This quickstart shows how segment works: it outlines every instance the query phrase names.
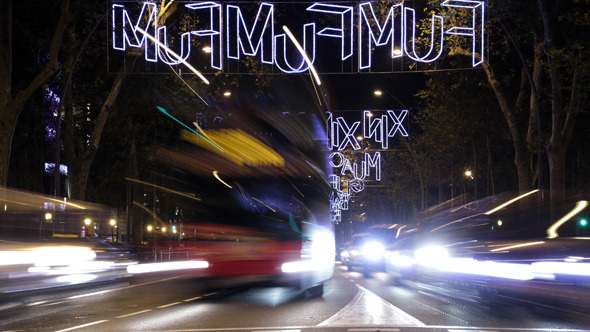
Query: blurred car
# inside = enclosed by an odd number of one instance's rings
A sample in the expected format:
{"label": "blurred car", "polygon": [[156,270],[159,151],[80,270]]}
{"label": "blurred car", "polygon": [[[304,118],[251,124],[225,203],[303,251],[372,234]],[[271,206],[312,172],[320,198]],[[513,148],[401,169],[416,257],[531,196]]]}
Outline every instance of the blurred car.
{"label": "blurred car", "polygon": [[384,271],[385,266],[384,255],[386,248],[391,245],[405,226],[391,225],[376,225],[369,228],[366,232],[353,235],[352,239],[340,253],[342,263],[351,271],[358,267],[367,277],[374,271]]}
{"label": "blurred car", "polygon": [[551,207],[539,204],[535,196],[536,191],[510,198],[505,196],[485,199],[470,207],[468,213],[460,212],[465,206],[446,211],[422,227],[420,231],[398,239],[384,253],[386,270],[398,284],[441,286],[458,291],[456,295],[466,298],[465,294],[477,294],[473,299],[487,303],[505,302],[530,305],[551,310],[567,311],[582,314],[590,311],[590,232],[588,224],[588,201],[579,196]]}

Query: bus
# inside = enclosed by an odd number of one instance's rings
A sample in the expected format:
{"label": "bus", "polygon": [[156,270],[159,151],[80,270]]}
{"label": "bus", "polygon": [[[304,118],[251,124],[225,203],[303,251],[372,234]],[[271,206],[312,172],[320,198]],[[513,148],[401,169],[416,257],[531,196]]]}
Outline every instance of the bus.
{"label": "bus", "polygon": [[[324,115],[309,110],[290,112],[273,109],[243,112],[238,116],[230,113],[221,121],[205,117],[194,123],[192,128],[181,128],[176,143],[151,148],[143,166],[150,169],[144,179],[128,179],[133,191],[133,228],[136,240],[140,238],[142,244],[136,247],[141,262],[130,271],[153,271],[148,267],[156,264],[177,262],[202,263],[194,272],[197,277],[226,286],[242,285],[283,286],[295,287],[315,296],[323,294],[323,283],[333,276],[335,252],[334,236],[329,204],[329,196],[332,189],[328,180],[329,168]],[[169,111],[160,107],[160,111],[169,115]]]}

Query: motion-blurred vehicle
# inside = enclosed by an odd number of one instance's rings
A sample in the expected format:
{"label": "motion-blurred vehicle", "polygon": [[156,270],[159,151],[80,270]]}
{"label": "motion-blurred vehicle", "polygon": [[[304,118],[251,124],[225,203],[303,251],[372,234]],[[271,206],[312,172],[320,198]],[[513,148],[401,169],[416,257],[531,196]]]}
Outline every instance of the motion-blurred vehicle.
{"label": "motion-blurred vehicle", "polygon": [[[140,213],[150,213],[144,225],[144,245],[137,248],[143,262],[129,270],[136,271],[150,263],[161,263],[165,261],[187,261],[194,269],[194,275],[213,287],[241,285],[264,286],[294,286],[312,295],[322,295],[324,282],[332,277],[335,257],[335,244],[329,206],[330,185],[327,179],[327,154],[320,148],[325,140],[324,128],[317,115],[305,113],[284,114],[271,110],[259,110],[243,118],[233,115],[222,123],[209,119],[210,128],[197,127],[198,131],[183,130],[180,135],[181,140],[171,147],[156,147],[152,152],[152,166],[158,185],[133,179],[134,190],[147,192],[145,202],[135,204]],[[159,212],[149,208],[158,199]]]}
{"label": "motion-blurred vehicle", "polygon": [[456,295],[466,299],[490,302],[526,303],[553,310],[565,310],[585,314],[590,308],[590,230],[588,224],[588,201],[582,196],[578,196],[549,208],[545,205],[539,205],[538,190],[521,195],[504,194],[443,211],[424,220],[419,232],[400,238],[385,254],[386,269],[397,283],[439,285],[446,289],[456,290]]}
{"label": "motion-blurred vehicle", "polygon": [[404,226],[395,225],[376,225],[372,226],[365,232],[353,235],[351,241],[347,243],[347,247],[341,251],[341,260],[343,265],[347,267],[350,272],[357,268],[361,270],[365,276],[370,276],[371,272],[376,271],[383,271],[385,267],[384,255],[386,248],[392,244],[400,233]]}

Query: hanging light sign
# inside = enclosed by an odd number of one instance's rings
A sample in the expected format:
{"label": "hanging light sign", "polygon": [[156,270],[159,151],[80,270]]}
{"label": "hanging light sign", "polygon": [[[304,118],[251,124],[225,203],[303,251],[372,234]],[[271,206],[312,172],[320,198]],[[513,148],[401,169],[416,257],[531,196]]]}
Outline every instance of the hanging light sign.
{"label": "hanging light sign", "polygon": [[[405,127],[408,110],[400,110],[372,111],[364,110],[362,114],[362,120],[351,122],[343,117],[336,117],[328,111],[327,118],[328,146],[333,151],[330,155],[329,164],[334,170],[334,174],[330,175],[329,179],[333,189],[330,199],[333,222],[341,222],[341,210],[347,210],[352,193],[358,193],[364,190],[366,180],[381,181],[382,172],[380,151],[361,152],[361,141],[367,142],[369,140],[373,142],[381,149],[389,149],[389,139],[398,136],[407,137],[408,133]],[[351,161],[350,155],[356,156]]]}
{"label": "hanging light sign", "polygon": [[[174,15],[181,15],[174,26],[159,25],[160,2],[154,1],[135,2],[127,1],[111,1],[110,14],[110,57],[117,53],[142,51],[145,63],[172,65],[189,63],[200,71],[219,71],[232,72],[239,60],[245,57],[256,57],[267,72],[298,73],[308,71],[310,64],[325,66],[340,62],[340,66],[351,67],[350,71],[371,71],[377,62],[408,57],[414,62],[427,63],[437,60],[444,52],[445,40],[452,36],[463,38],[464,45],[471,51],[470,66],[478,66],[484,59],[484,1],[468,0],[445,0],[440,5],[440,11],[455,10],[451,20],[435,13],[430,16],[430,30],[428,38],[420,37],[423,32],[415,30],[418,24],[415,9],[408,7],[403,1],[316,3],[305,2],[289,3],[202,2],[198,1],[181,2]],[[294,32],[309,59],[305,61],[291,39],[287,37],[284,27]],[[297,6],[299,15],[293,15],[292,6]],[[384,15],[376,15],[377,5],[380,10]]]}

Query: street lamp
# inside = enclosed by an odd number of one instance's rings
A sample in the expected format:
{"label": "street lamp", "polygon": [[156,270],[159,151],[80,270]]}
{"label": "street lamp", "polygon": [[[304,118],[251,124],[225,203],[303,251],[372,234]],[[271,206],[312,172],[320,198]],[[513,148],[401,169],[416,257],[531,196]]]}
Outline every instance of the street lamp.
{"label": "street lamp", "polygon": [[373,91],[373,92],[375,96],[380,97],[385,93],[396,101],[400,105],[405,109],[408,109],[396,96],[388,92],[384,92],[381,90],[377,89]]}
{"label": "street lamp", "polygon": [[464,173],[464,175],[468,178],[473,179],[473,174],[471,170],[467,169]]}
{"label": "street lamp", "polygon": [[85,218],[84,221],[84,223],[86,227],[86,236],[89,237],[90,237],[90,226],[91,222],[92,222],[90,218]]}
{"label": "street lamp", "polygon": [[116,220],[112,219],[110,219],[109,223],[111,226],[111,237],[112,243],[116,242],[114,240],[114,227],[116,227]]}

